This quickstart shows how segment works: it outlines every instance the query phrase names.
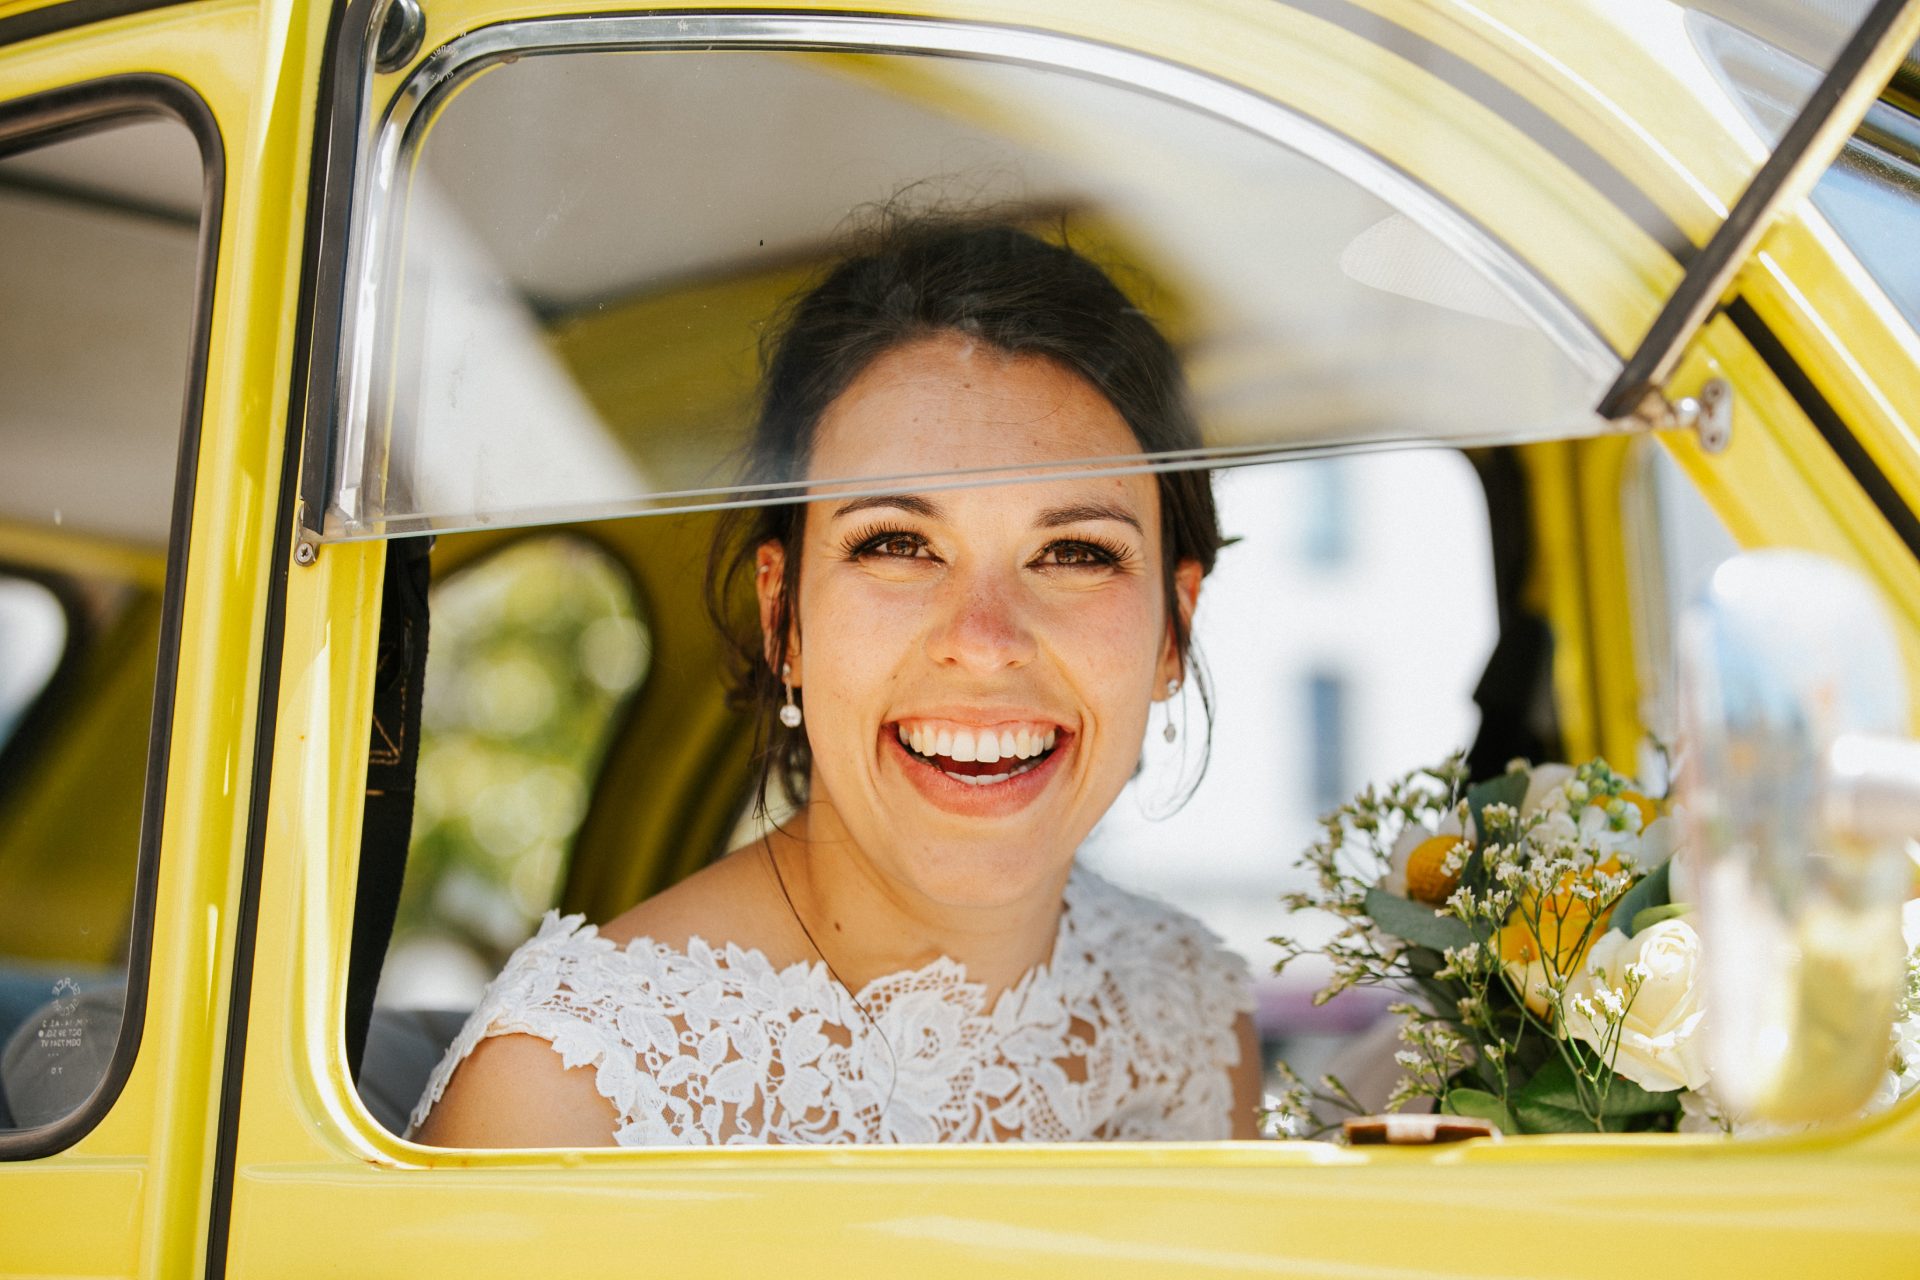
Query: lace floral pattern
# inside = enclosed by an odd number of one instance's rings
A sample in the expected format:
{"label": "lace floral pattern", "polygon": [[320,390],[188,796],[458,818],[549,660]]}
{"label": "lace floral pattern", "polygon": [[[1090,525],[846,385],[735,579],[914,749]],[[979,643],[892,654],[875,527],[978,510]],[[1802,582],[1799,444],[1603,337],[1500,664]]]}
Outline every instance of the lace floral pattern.
{"label": "lace floral pattern", "polygon": [[618,947],[580,917],[548,913],[537,934],[512,956],[436,1069],[411,1119],[417,1129],[462,1061],[486,1036],[525,1033],[549,1040],[568,1067],[592,1065],[599,1091],[618,1111],[620,1145],[1086,1140],[1225,1138],[1230,1127],[1230,1070],[1239,1060],[1235,1018],[1252,1007],[1245,966],[1192,918],[1075,869],[1051,959],[993,1000],[950,959],[876,979],[853,999],[820,962],[774,968],[760,952],[692,939],[682,951],[642,938]]}

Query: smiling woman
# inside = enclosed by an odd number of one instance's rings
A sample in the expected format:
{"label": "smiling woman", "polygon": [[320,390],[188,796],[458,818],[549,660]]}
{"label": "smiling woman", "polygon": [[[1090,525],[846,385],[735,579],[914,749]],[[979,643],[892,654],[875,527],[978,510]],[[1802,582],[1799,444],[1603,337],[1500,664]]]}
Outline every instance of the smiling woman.
{"label": "smiling woman", "polygon": [[[775,332],[746,484],[758,473],[828,477],[803,502],[743,511],[722,533],[714,557],[715,616],[730,623],[729,587],[751,579],[759,611],[738,637],[740,691],[756,708],[761,809],[775,780],[797,809],[756,841],[600,928],[555,916],[514,956],[457,1039],[414,1115],[419,1139],[444,1146],[1251,1137],[1258,1078],[1244,968],[1192,919],[1075,869],[1075,852],[1137,769],[1150,708],[1192,678],[1188,624],[1220,540],[1206,474],[1061,465],[1191,447],[1198,439],[1173,351],[1143,313],[1096,266],[1070,248],[991,221],[930,219],[899,221],[806,292]],[[1002,482],[931,492],[872,492],[840,478],[965,469],[984,459]]]}

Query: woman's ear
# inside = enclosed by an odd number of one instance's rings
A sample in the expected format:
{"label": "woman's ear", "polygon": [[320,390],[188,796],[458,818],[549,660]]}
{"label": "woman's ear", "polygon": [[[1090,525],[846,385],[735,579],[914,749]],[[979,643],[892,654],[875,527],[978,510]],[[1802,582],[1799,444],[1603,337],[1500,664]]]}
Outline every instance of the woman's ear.
{"label": "woman's ear", "polygon": [[[1190,636],[1192,623],[1203,578],[1203,570],[1198,560],[1189,557],[1180,561],[1174,573],[1174,604],[1178,611],[1180,630]],[[1160,666],[1158,687],[1163,697],[1169,681],[1185,680],[1183,659],[1177,642],[1177,634],[1170,621]]]}
{"label": "woman's ear", "polygon": [[778,537],[768,537],[753,556],[753,591],[760,602],[760,652],[766,655],[766,663],[774,669],[774,676],[780,676],[780,665],[775,655],[774,629],[781,625],[780,612],[787,614],[787,666],[793,667],[793,683],[801,683],[801,652],[793,634],[793,611],[780,609],[780,596],[787,587],[787,550]]}

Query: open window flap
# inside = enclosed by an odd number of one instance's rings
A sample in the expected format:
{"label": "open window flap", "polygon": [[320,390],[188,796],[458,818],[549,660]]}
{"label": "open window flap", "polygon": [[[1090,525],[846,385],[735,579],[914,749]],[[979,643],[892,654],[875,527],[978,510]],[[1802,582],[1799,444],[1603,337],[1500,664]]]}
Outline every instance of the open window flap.
{"label": "open window flap", "polygon": [[[507,23],[451,40],[394,92],[357,174],[336,374],[303,475],[303,543],[632,515],[1159,468],[1220,466],[1323,452],[1563,438],[1609,431],[1591,408],[1620,367],[1614,350],[1527,262],[1462,211],[1330,126],[1271,99],[1160,60],[1061,36],[967,25],[835,15],[627,15]],[[1066,243],[1113,281],[1099,296],[1048,291],[1059,324],[1099,336],[1144,317],[1175,352],[1194,430],[1148,444],[1128,438],[1010,458],[993,449],[768,457],[753,448],[766,346],[796,296],[893,214],[981,210],[1048,243]],[[967,258],[970,286],[940,306],[1031,285],[989,270],[1017,248],[998,242],[1000,259]]]}
{"label": "open window flap", "polygon": [[[1920,37],[1920,0],[1875,0],[1871,5],[1845,0],[1812,6],[1799,0],[1723,0],[1698,6],[1695,37],[1707,62],[1719,73],[1755,128],[1770,140],[1787,114],[1781,103],[1800,102],[1770,154],[1674,291],[1597,409],[1608,420],[1667,416],[1664,388],[1688,343],[1709,318],[1778,216],[1808,194]],[[1791,87],[1818,74],[1819,79],[1805,96]],[[1843,41],[1834,42],[1857,11],[1859,18]]]}

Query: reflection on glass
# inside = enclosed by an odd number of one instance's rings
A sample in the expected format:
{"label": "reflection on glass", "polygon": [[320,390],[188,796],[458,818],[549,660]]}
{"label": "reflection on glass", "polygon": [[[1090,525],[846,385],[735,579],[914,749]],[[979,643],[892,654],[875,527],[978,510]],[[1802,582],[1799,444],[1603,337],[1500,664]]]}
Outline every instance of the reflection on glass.
{"label": "reflection on glass", "polygon": [[[713,504],[727,499],[754,399],[758,344],[779,304],[833,255],[842,233],[876,205],[994,207],[1049,235],[1064,235],[1101,262],[1176,342],[1193,383],[1209,450],[1234,458],[1333,444],[1579,434],[1597,429],[1591,411],[1615,364],[1582,330],[1542,332],[1543,301],[1448,246],[1459,226],[1435,227],[1306,155],[1197,109],[1075,74],[977,60],[747,51],[644,53],[606,51],[527,56],[482,70],[414,119],[404,179],[379,208],[361,252],[375,285],[354,350],[329,532],[349,536]],[[885,488],[885,477],[826,477]],[[762,497],[797,491],[787,479]]]}
{"label": "reflection on glass", "polygon": [[67,641],[67,620],[59,601],[44,585],[27,580],[0,576],[0,749],[4,748],[30,704],[38,697],[54,673]]}

